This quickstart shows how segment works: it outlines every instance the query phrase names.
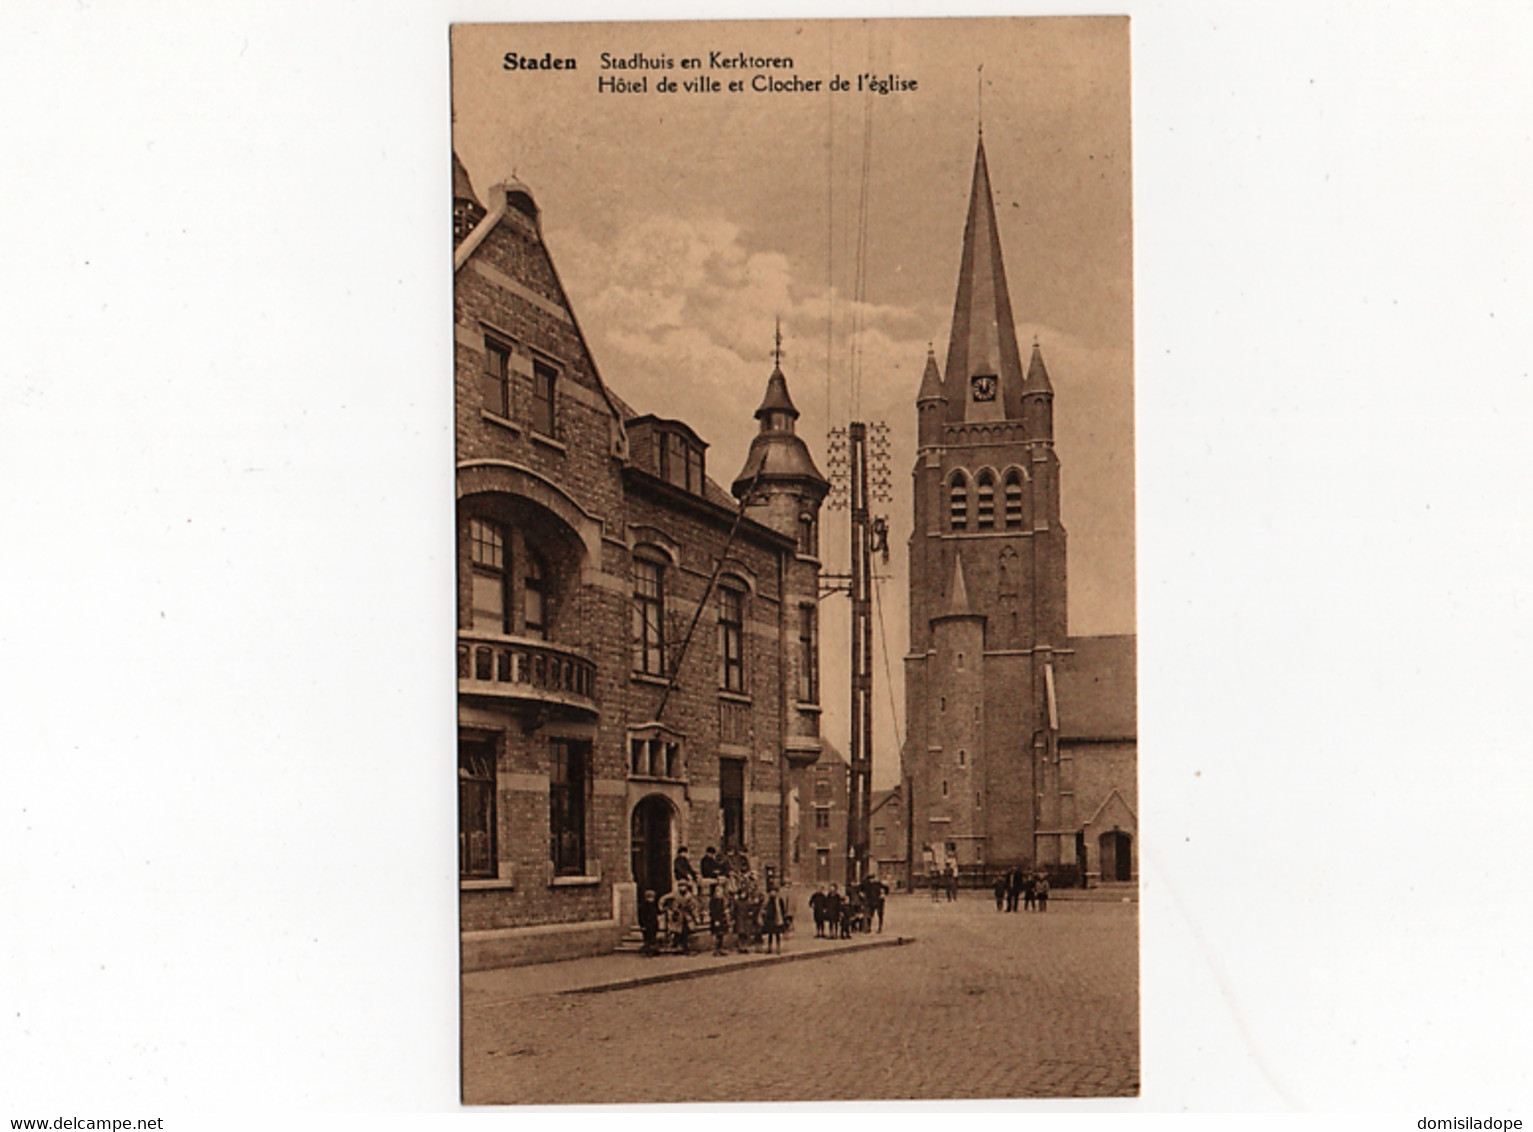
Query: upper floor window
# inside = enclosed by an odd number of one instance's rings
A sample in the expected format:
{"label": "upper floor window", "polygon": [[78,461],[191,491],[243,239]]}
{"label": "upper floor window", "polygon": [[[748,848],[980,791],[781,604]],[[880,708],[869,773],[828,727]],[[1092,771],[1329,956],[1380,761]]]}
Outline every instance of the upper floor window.
{"label": "upper floor window", "polygon": [[525,572],[523,578],[523,622],[526,635],[546,639],[548,635],[547,569],[542,556],[529,549],[526,554]]}
{"label": "upper floor window", "polygon": [[470,519],[471,598],[472,627],[476,632],[509,633],[508,614],[509,609],[506,541],[505,530],[497,524],[478,519]]}
{"label": "upper floor window", "polygon": [[982,530],[993,529],[995,516],[994,479],[992,474],[987,470],[980,473],[977,482],[977,527]]}
{"label": "upper floor window", "polygon": [[744,692],[744,677],[743,646],[744,593],[726,585],[719,590],[720,604],[719,618],[721,650],[721,687],[728,691]]}
{"label": "upper floor window", "polygon": [[799,645],[799,701],[811,704],[818,703],[819,657],[817,627],[817,607],[808,604],[800,606]]}
{"label": "upper floor window", "polygon": [[963,471],[955,473],[950,483],[949,495],[950,511],[950,530],[964,530],[968,525],[968,500],[967,479]]}
{"label": "upper floor window", "polygon": [[810,511],[803,511],[799,517],[799,553],[809,557],[818,557],[818,526],[816,516]]}
{"label": "upper floor window", "polygon": [[494,340],[487,340],[485,366],[482,387],[485,410],[502,417],[509,418],[511,411],[510,376],[510,348]]}
{"label": "upper floor window", "polygon": [[534,432],[553,438],[555,429],[555,391],[558,373],[554,366],[540,359],[534,359],[533,365],[534,375],[531,425]]}
{"label": "upper floor window", "polygon": [[638,557],[634,562],[633,625],[633,664],[636,671],[656,675],[664,675],[664,568],[659,562]]}
{"label": "upper floor window", "polygon": [[1022,525],[1022,502],[1023,498],[1021,476],[1017,471],[1013,470],[1006,474],[1004,489],[1005,495],[1005,524],[1008,529],[1019,529]]}
{"label": "upper floor window", "polygon": [[704,472],[703,449],[680,432],[668,431],[659,433],[656,438],[659,457],[659,472],[661,477],[673,485],[694,494],[702,494]]}

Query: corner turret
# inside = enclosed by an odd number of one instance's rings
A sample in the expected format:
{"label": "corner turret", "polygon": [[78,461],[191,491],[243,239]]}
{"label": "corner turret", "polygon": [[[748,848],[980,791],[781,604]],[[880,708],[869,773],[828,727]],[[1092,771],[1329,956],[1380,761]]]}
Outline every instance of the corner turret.
{"label": "corner turret", "polygon": [[817,535],[819,508],[831,486],[816,466],[804,441],[794,432],[799,413],[792,401],[781,366],[781,336],[779,328],[774,356],[774,368],[768,380],[765,396],[754,414],[761,427],[753,440],[744,466],[730,488],[737,499],[747,502],[747,516],[799,541],[801,554],[818,557]]}

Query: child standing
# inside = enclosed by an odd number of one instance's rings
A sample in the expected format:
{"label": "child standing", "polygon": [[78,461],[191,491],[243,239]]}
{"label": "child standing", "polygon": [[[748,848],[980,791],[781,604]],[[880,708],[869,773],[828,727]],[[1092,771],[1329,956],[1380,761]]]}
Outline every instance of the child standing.
{"label": "child standing", "polygon": [[781,938],[787,922],[786,902],[774,885],[768,889],[762,912],[762,928],[765,939],[767,953],[771,953],[775,947],[777,952],[781,954]]}
{"label": "child standing", "polygon": [[721,884],[715,883],[710,889],[709,906],[710,929],[714,940],[714,956],[724,956],[723,941],[728,928],[728,909]]}
{"label": "child standing", "polygon": [[644,938],[643,953],[646,957],[652,957],[656,954],[659,928],[659,911],[656,901],[656,893],[652,890],[646,890],[638,909],[638,922]]}

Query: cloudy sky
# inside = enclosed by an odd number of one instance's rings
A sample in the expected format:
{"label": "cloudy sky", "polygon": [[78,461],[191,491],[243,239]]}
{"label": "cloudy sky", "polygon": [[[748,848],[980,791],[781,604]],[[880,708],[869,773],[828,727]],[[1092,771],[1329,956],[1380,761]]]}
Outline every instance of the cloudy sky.
{"label": "cloudy sky", "polygon": [[[513,173],[532,188],[543,210],[545,236],[606,383],[637,409],[687,419],[709,443],[709,474],[727,485],[743,463],[770,363],[774,320],[783,319],[785,373],[803,417],[799,427],[823,469],[825,429],[854,415],[891,427],[891,556],[880,591],[892,686],[876,656],[875,783],[897,781],[902,662],[907,640],[906,563],[917,388],[929,341],[945,357],[981,104],[986,148],[1019,340],[1040,339],[1053,378],[1070,564],[1070,621],[1072,633],[1130,632],[1135,628],[1129,65],[1126,19],[458,26],[453,36],[454,145],[479,191]],[[845,748],[847,604],[830,598],[825,611],[826,736]],[[793,59],[771,74],[821,82],[817,92],[755,93],[749,80],[763,70],[712,68],[710,53]],[[828,570],[846,569],[843,512],[829,516],[824,544]],[[857,305],[857,241],[865,141],[868,167],[863,302]],[[505,53],[576,59],[575,70],[504,70]],[[727,85],[717,93],[658,92],[662,76],[681,84],[699,73]],[[882,95],[857,92],[861,73],[915,83],[915,89]],[[672,69],[603,69],[602,52],[620,59],[670,57]],[[599,93],[603,77],[649,77],[645,94]],[[836,74],[850,81],[850,92],[827,90]],[[703,60],[700,72],[681,67],[689,56]]]}

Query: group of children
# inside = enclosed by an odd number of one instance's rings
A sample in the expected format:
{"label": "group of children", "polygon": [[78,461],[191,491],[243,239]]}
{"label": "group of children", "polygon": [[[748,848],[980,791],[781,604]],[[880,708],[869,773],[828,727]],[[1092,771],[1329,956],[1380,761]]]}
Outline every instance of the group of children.
{"label": "group of children", "polygon": [[751,866],[744,850],[719,858],[710,846],[701,862],[701,876],[693,869],[682,846],[674,865],[675,888],[658,899],[654,890],[645,890],[637,915],[644,938],[644,955],[655,956],[663,947],[684,954],[689,952],[691,935],[705,927],[713,937],[713,955],[725,955],[725,937],[732,935],[735,949],[743,953],[762,946],[768,952],[781,952],[782,936],[792,923],[786,900],[771,877],[764,883]]}
{"label": "group of children", "polygon": [[873,919],[877,919],[878,931],[882,932],[887,887],[875,877],[869,877],[858,886],[849,886],[843,895],[835,884],[831,884],[828,891],[821,885],[809,899],[809,906],[814,919],[817,938],[833,938],[850,939],[855,931],[871,931]]}

